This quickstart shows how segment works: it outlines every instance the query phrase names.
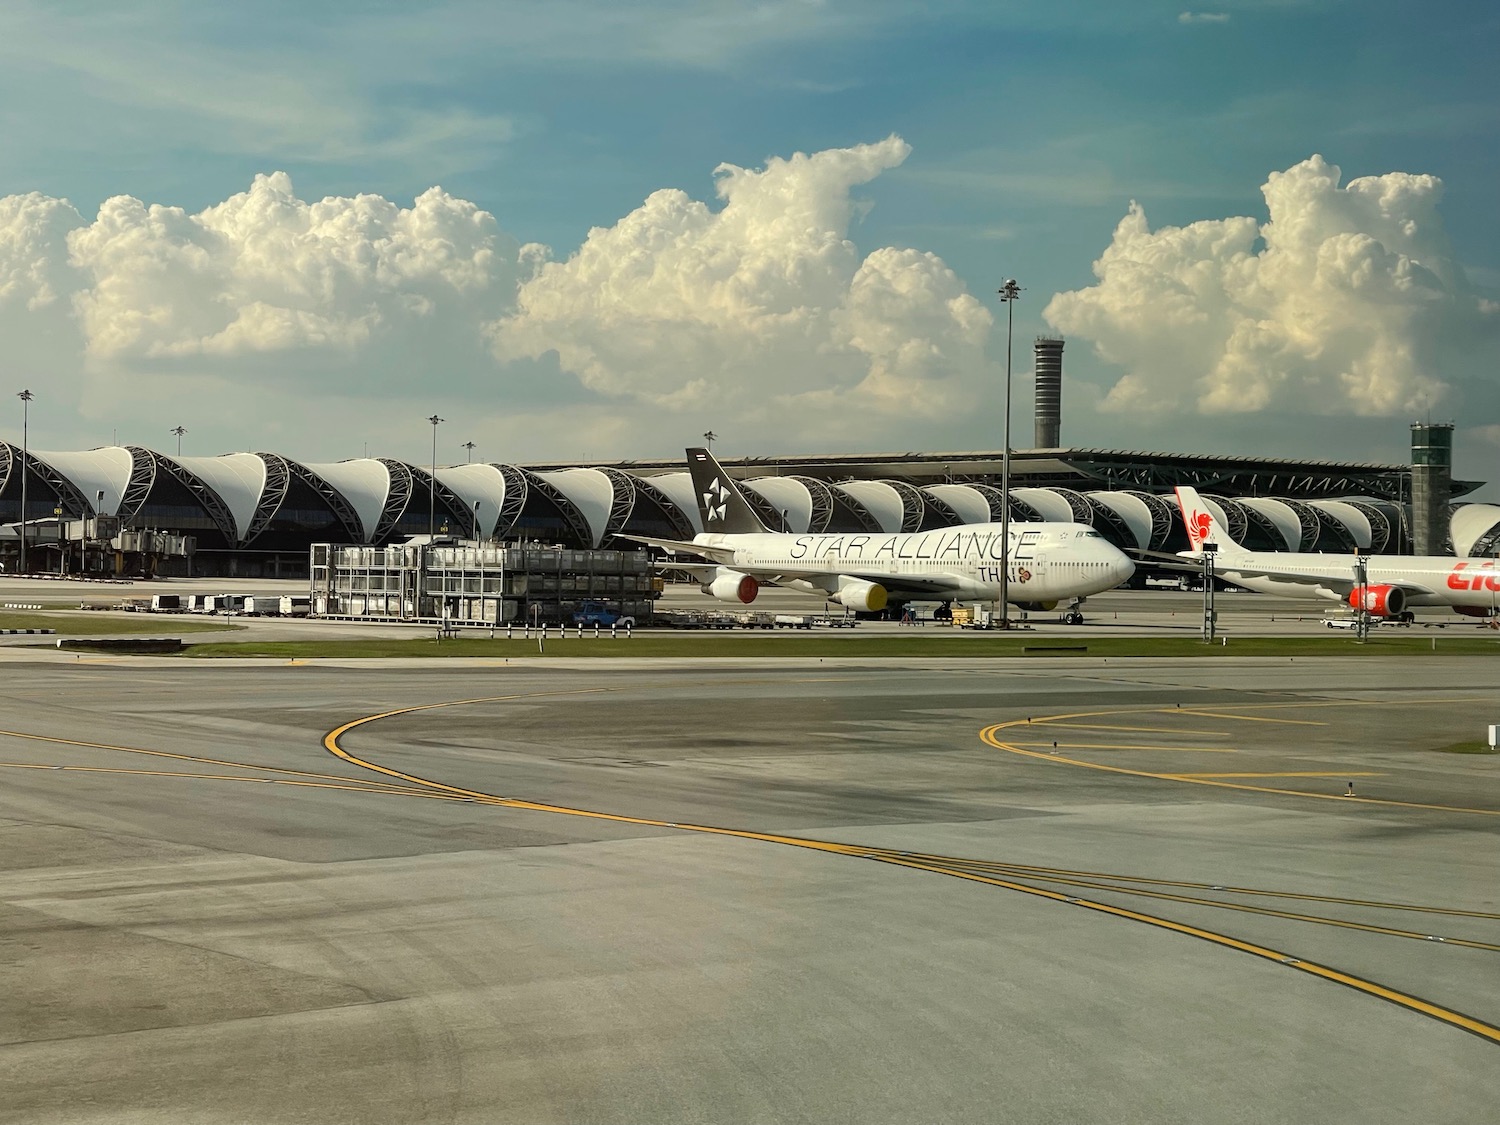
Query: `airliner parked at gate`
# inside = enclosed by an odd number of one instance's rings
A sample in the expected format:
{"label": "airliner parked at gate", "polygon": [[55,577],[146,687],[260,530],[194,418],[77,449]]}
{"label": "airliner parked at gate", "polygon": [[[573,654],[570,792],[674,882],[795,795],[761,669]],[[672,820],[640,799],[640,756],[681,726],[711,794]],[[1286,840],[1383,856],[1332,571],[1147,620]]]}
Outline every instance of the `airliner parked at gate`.
{"label": "airliner parked at gate", "polygon": [[927,532],[790,534],[769,532],[740,489],[705,448],[689,448],[686,453],[705,531],[688,541],[629,536],[624,538],[704,558],[712,565],[684,567],[700,581],[705,592],[724,602],[753,602],[761,585],[775,585],[815,593],[857,611],[878,611],[893,603],[923,600],[994,602],[1001,597],[1002,559],[1007,568],[1009,602],[1023,609],[1049,610],[1067,599],[1070,621],[1082,622],[1079,608],[1087,596],[1118,586],[1133,575],[1134,563],[1089,526],[1076,523],[1010,523],[1008,551],[1003,548],[1000,523],[961,525]]}
{"label": "airliner parked at gate", "polygon": [[1366,556],[1366,585],[1358,586],[1354,558],[1348,555],[1250,551],[1235,543],[1220,525],[1195,489],[1181,486],[1176,491],[1192,550],[1185,557],[1202,559],[1204,542],[1216,543],[1215,574],[1227,582],[1254,590],[1290,597],[1338,601],[1376,616],[1409,619],[1408,605],[1446,605],[1467,616],[1494,617],[1500,595],[1500,569],[1495,558],[1402,555]]}

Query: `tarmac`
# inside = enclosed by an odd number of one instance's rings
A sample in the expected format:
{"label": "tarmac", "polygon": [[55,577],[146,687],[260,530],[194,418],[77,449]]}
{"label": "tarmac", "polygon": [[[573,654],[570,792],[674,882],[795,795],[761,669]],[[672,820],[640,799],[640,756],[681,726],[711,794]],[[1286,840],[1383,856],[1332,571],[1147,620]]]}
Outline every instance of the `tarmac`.
{"label": "tarmac", "polygon": [[6,649],[0,696],[0,1122],[1069,1122],[1466,1122],[1490,1119],[1500,1091],[1500,757],[1441,752],[1499,722],[1500,665],[1490,659],[803,660],[275,663],[60,657],[45,650]]}

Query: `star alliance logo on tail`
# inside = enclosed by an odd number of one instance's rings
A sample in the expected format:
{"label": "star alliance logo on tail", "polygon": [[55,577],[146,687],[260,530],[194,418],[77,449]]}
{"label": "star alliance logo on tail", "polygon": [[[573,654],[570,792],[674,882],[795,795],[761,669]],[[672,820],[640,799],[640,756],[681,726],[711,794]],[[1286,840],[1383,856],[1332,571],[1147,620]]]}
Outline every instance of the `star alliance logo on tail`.
{"label": "star alliance logo on tail", "polygon": [[727,501],[730,494],[720,479],[715,478],[708,491],[703,494],[703,501],[709,522],[724,520],[728,506]]}

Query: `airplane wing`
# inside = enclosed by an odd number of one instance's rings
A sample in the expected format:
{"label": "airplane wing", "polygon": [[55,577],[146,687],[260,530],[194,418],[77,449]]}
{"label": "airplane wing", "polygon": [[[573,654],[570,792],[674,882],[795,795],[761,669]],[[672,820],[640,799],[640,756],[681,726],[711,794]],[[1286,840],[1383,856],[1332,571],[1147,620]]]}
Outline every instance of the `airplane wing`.
{"label": "airplane wing", "polygon": [[617,538],[660,548],[675,553],[689,553],[708,560],[716,564],[730,566],[734,565],[734,552],[732,548],[712,546],[685,541],[630,535],[616,535]]}
{"label": "airplane wing", "polygon": [[[1300,585],[1318,586],[1347,595],[1352,592],[1356,584],[1352,569],[1348,576],[1300,574],[1271,569],[1229,565],[1215,571],[1215,576],[1232,583],[1235,575],[1248,578],[1267,578]],[[1431,587],[1408,580],[1390,581],[1371,578],[1369,586],[1388,586],[1398,588],[1408,595],[1429,595],[1434,592]],[[1201,573],[1201,566],[1193,568]]]}
{"label": "airplane wing", "polygon": [[[1215,577],[1234,585],[1237,577],[1251,579],[1266,578],[1299,585],[1318,586],[1347,595],[1353,590],[1355,583],[1352,564],[1348,576],[1293,573],[1286,570],[1226,562],[1215,566]],[[1143,550],[1131,552],[1133,556],[1158,568],[1202,575],[1203,570],[1202,561],[1191,557]],[[1429,586],[1408,580],[1383,580],[1371,579],[1370,585],[1384,585],[1400,588],[1408,595],[1430,595],[1435,591]]]}

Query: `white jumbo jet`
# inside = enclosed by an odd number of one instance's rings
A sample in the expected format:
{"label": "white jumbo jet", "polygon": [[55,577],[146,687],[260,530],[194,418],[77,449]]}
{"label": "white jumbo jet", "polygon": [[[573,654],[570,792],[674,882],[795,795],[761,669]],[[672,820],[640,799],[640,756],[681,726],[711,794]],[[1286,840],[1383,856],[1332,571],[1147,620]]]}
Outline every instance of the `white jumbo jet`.
{"label": "white jumbo jet", "polygon": [[1500,569],[1495,558],[1402,555],[1366,556],[1366,585],[1360,590],[1352,556],[1335,554],[1249,551],[1233,541],[1193,487],[1177,487],[1176,492],[1192,550],[1179,557],[1202,559],[1204,541],[1216,543],[1215,574],[1227,582],[1254,590],[1295,598],[1331,600],[1365,611],[1378,618],[1410,620],[1409,605],[1446,605],[1465,616],[1494,617],[1500,593]]}
{"label": "white jumbo jet", "polygon": [[[959,525],[929,532],[792,534],[770,532],[733,481],[705,448],[685,450],[705,532],[688,541],[631,536],[621,537],[706,559],[710,565],[682,567],[699,580],[705,592],[724,602],[752,603],[761,585],[776,585],[816,593],[856,611],[876,611],[912,600],[998,601],[1000,594],[1002,527],[997,523]],[[1025,610],[1048,610],[1069,599],[1069,622],[1083,622],[1079,608],[1088,595],[1115,588],[1134,574],[1134,562],[1086,524],[1050,523],[1010,523],[1008,561],[1008,601]]]}

